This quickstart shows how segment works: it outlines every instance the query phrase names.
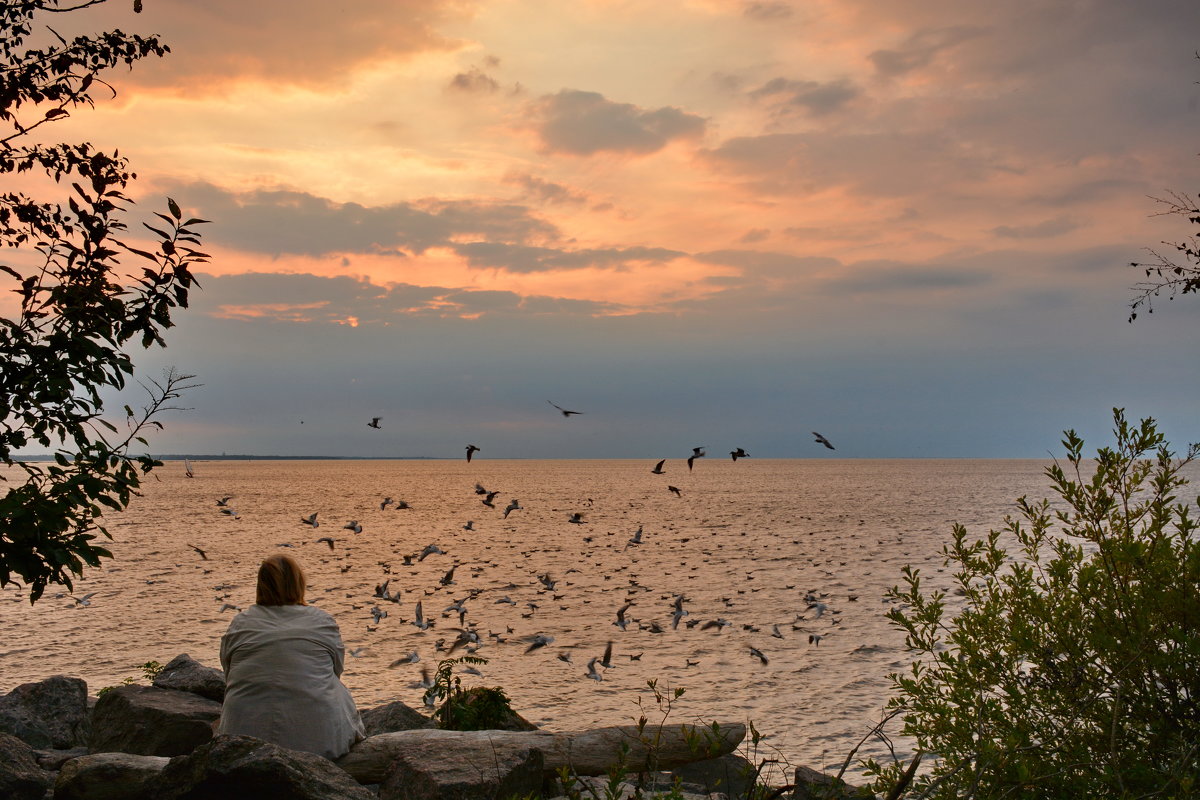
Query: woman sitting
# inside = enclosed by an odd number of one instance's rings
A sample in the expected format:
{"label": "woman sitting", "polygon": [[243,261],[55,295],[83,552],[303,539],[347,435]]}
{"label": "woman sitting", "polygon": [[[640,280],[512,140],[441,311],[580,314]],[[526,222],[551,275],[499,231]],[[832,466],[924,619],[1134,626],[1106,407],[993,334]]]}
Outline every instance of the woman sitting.
{"label": "woman sitting", "polygon": [[318,754],[332,760],[343,756],[365,731],[349,691],[340,680],[344,664],[344,648],[337,623],[326,611],[305,604],[306,577],[299,563],[288,555],[272,555],[263,561],[258,573],[256,604],[236,616],[221,640],[220,659],[226,678],[226,692],[218,733],[249,735],[286,748]]}

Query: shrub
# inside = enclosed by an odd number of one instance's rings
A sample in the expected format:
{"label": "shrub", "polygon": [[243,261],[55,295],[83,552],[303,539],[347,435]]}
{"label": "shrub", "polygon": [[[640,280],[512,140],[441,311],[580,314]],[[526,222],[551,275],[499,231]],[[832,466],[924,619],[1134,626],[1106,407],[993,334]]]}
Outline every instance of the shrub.
{"label": "shrub", "polygon": [[1072,431],[1066,432],[1067,466],[1055,463],[1045,471],[1059,500],[1017,501],[1019,513],[982,540],[972,541],[960,525],[945,551],[963,607],[947,621],[944,592],[925,592],[918,570],[905,568],[906,587],[891,591],[898,605],[888,616],[906,632],[907,647],[920,656],[908,674],[892,675],[896,694],[889,706],[904,713],[903,733],[916,738],[918,750],[933,755],[933,767],[916,777],[900,762],[884,767],[869,761],[879,791],[886,791],[911,778],[913,795],[938,798],[1061,797],[1189,797],[1197,794],[1200,769],[1200,560],[1193,503],[1176,501],[1187,482],[1181,470],[1198,456],[1195,444],[1176,460],[1151,418],[1131,427],[1120,410],[1114,410],[1116,446],[1099,450],[1090,479],[1084,476],[1083,441]]}

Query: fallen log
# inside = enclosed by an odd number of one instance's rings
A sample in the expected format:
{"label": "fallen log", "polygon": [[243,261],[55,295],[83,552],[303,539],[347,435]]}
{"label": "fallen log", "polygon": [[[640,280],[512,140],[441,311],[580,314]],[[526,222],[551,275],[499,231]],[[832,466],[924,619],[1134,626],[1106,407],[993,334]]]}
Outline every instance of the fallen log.
{"label": "fallen log", "polygon": [[[684,725],[648,726],[641,730],[637,725],[616,726],[576,732],[451,731],[431,729],[408,730],[379,734],[361,741],[335,763],[363,784],[383,783],[393,762],[407,747],[433,741],[446,750],[489,752],[493,747],[537,749],[543,754],[545,772],[551,775],[563,767],[580,776],[603,775],[622,761],[628,771],[663,770],[728,754],[740,744],[746,733],[745,725],[738,723],[723,725],[714,723],[708,726]],[[621,756],[625,745],[629,751]]]}

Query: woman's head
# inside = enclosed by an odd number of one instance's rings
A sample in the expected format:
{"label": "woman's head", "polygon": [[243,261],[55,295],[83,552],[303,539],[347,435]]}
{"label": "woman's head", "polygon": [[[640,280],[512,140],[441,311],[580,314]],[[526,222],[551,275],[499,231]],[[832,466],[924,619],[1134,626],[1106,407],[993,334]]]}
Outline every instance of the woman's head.
{"label": "woman's head", "polygon": [[269,606],[292,605],[305,605],[306,576],[299,563],[289,555],[273,555],[263,560],[258,573],[256,604]]}

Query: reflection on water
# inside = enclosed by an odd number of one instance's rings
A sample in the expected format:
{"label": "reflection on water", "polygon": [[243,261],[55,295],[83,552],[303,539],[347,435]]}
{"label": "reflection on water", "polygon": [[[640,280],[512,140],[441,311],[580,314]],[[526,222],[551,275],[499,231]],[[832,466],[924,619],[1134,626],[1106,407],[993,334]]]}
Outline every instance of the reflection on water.
{"label": "reflection on water", "polygon": [[[192,480],[173,462],[157,472],[131,510],[109,521],[115,559],[77,582],[76,593],[96,592],[87,609],[51,592],[32,609],[14,588],[0,593],[5,635],[0,651],[0,689],[55,674],[78,675],[94,690],[140,673],[136,665],[185,653],[216,667],[219,639],[234,612],[220,610],[224,604],[252,604],[259,560],[287,545],[310,573],[309,599],[337,618],[348,650],[364,648],[348,659],[344,678],[361,708],[396,698],[420,707],[419,671],[443,658],[435,643],[455,641],[459,616],[442,610],[466,597],[466,622],[481,635],[484,677],[465,680],[503,686],[522,715],[546,727],[568,729],[636,720],[648,680],[687,688],[672,718],[753,722],[790,762],[833,769],[876,719],[888,695],[888,673],[907,668],[902,638],[886,621],[884,595],[907,563],[920,568],[933,586],[946,585],[939,552],[956,521],[979,533],[998,526],[1018,495],[1045,496],[1041,461],[704,460],[689,473],[684,460],[668,460],[665,475],[652,475],[650,461],[488,461],[197,462]],[[600,683],[585,677],[587,664],[613,642],[613,658]],[[411,624],[418,600],[436,625],[425,632]],[[399,603],[379,602],[373,589],[388,577]],[[524,653],[536,633],[554,637],[552,645]],[[494,509],[483,505],[475,483],[497,492]],[[431,543],[445,552],[404,565]],[[216,500],[228,495],[236,516],[222,514]],[[415,649],[420,663],[388,666]],[[617,610],[628,603],[628,626],[617,627]],[[859,755],[887,756],[883,748],[867,744]],[[371,610],[376,604],[389,613],[376,627]],[[379,508],[386,496],[412,506]],[[672,625],[677,595],[686,614]],[[515,498],[521,507],[503,519],[503,509]],[[319,529],[300,521],[316,511]],[[452,565],[454,583],[440,585]],[[641,544],[628,543],[640,526]],[[361,533],[342,528],[353,519]]]}

